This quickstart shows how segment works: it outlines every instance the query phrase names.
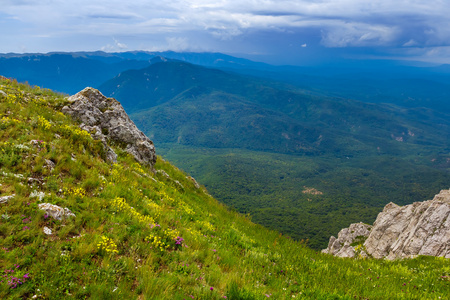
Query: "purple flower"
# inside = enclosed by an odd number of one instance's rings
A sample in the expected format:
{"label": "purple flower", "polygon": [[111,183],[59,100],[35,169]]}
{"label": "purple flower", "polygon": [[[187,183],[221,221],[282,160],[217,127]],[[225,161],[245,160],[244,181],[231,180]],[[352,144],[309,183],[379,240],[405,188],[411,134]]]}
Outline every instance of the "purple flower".
{"label": "purple flower", "polygon": [[29,277],[29,273],[27,273],[24,275],[23,276],[24,279],[28,279]]}
{"label": "purple flower", "polygon": [[215,289],[212,287],[210,287],[210,290],[213,291]]}
{"label": "purple flower", "polygon": [[182,242],[185,240],[183,238],[178,236],[178,237],[174,239],[176,241],[176,245],[182,245]]}

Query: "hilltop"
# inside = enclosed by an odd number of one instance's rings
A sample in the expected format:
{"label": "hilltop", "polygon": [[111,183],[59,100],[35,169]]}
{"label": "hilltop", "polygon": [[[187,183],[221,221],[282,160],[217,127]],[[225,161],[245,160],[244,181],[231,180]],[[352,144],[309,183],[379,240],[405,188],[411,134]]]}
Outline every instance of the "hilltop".
{"label": "hilltop", "polygon": [[92,299],[320,299],[398,299],[402,298],[443,299],[449,292],[450,265],[448,259],[427,257],[391,262],[368,259],[359,261],[337,258],[319,253],[274,231],[266,229],[219,203],[190,177],[160,157],[154,165],[138,163],[121,143],[108,140],[108,145],[117,155],[116,163],[108,162],[102,142],[92,139],[91,134],[80,129],[76,121],[61,112],[70,103],[66,97],[46,89],[19,84],[12,80],[0,78],[0,172],[0,248],[0,265],[3,277],[0,283],[0,298],[5,299],[56,299],[69,298]]}

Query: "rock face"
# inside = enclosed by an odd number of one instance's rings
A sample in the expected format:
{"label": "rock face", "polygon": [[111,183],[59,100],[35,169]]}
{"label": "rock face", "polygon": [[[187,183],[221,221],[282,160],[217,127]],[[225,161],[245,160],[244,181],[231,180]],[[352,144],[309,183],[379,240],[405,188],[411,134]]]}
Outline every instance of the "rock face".
{"label": "rock face", "polygon": [[72,103],[62,109],[63,113],[70,115],[75,119],[81,122],[80,128],[90,132],[92,137],[103,142],[107,153],[107,159],[115,163],[117,156],[107,144],[107,140],[111,140],[123,146],[127,152],[131,154],[141,163],[149,165],[153,167],[156,161],[155,149],[152,141],[140,131],[130,119],[119,102],[112,98],[107,98],[97,90],[89,87],[76,94],[67,99]]}
{"label": "rock face", "polygon": [[372,226],[367,224],[361,223],[355,223],[346,228],[342,229],[338,234],[337,240],[333,235],[330,239],[329,244],[327,249],[322,250],[323,253],[328,253],[336,256],[343,257],[354,257],[356,253],[355,250],[354,244],[363,242],[369,236]]}
{"label": "rock face", "polygon": [[[438,256],[450,258],[450,190],[443,190],[433,198],[435,199],[422,202],[417,202],[402,207],[392,203],[387,204],[383,210],[378,216],[367,236],[362,248],[369,255],[375,258],[397,259],[400,258],[410,258],[420,255]],[[324,252],[343,257],[355,257],[355,248],[350,245],[353,241],[343,233],[341,238],[341,232],[347,232],[356,224],[352,224],[347,230],[343,229],[339,234],[338,239],[331,237],[328,248],[322,251]]]}

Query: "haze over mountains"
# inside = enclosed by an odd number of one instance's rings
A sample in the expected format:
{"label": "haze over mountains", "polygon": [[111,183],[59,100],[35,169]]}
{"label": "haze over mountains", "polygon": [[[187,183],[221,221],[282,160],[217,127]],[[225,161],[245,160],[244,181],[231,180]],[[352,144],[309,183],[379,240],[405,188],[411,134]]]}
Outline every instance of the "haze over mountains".
{"label": "haze over mountains", "polygon": [[377,63],[347,61],[340,64],[308,68],[284,66],[279,67],[253,62],[216,53],[152,53],[144,52],[110,53],[95,52],[89,53],[14,55],[0,55],[0,74],[71,94],[91,84],[120,101],[140,129],[155,142],[157,152],[192,174],[220,200],[245,213],[249,212],[255,221],[284,232],[298,239],[309,239],[313,247],[324,247],[328,237],[353,222],[373,222],[381,207],[394,198],[399,205],[431,197],[441,189],[448,188],[450,163],[450,105],[448,100],[450,76],[446,66],[416,67],[381,61]]}

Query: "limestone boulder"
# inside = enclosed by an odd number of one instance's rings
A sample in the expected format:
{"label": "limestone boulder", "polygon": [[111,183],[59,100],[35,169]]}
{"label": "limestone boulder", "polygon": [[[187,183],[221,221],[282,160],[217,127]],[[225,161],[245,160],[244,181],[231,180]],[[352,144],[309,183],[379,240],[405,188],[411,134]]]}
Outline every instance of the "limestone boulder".
{"label": "limestone boulder", "polygon": [[360,222],[352,224],[347,228],[342,229],[338,234],[338,238],[331,236],[328,247],[321,252],[330,254],[341,257],[355,257],[356,252],[355,248],[358,244],[362,244],[369,235],[372,228],[372,225],[365,224]]}
{"label": "limestone boulder", "polygon": [[443,190],[431,200],[419,202],[404,206],[398,206],[390,202],[378,216],[375,222],[371,233],[365,242],[365,246],[369,254],[376,258],[383,258],[392,259],[412,257],[419,255],[442,256],[450,259],[450,190]]}
{"label": "limestone boulder", "polygon": [[116,144],[123,147],[125,151],[133,155],[138,162],[149,165],[153,167],[156,161],[156,156],[154,144],[144,133],[139,130],[126,113],[121,104],[115,99],[106,97],[99,91],[93,88],[88,87],[67,99],[72,104],[63,107],[62,112],[81,122],[80,128],[90,132],[92,137],[103,142],[107,153],[107,159],[116,162],[117,156],[111,148],[107,145],[108,141],[112,141]]}
{"label": "limestone boulder", "polygon": [[[421,202],[417,202],[404,206],[399,206],[391,202],[385,206],[383,210],[378,216],[372,227],[368,231],[360,230],[357,234],[366,235],[367,238],[363,245],[364,250],[366,254],[375,258],[385,258],[391,260],[405,258],[412,258],[419,255],[438,256],[450,258],[450,190],[443,190],[431,200]],[[323,250],[323,252],[342,257],[353,257],[355,249],[351,246],[354,236],[352,233],[357,226],[353,224],[348,228],[344,229],[339,232],[338,238],[331,237],[329,243],[328,248]]]}

